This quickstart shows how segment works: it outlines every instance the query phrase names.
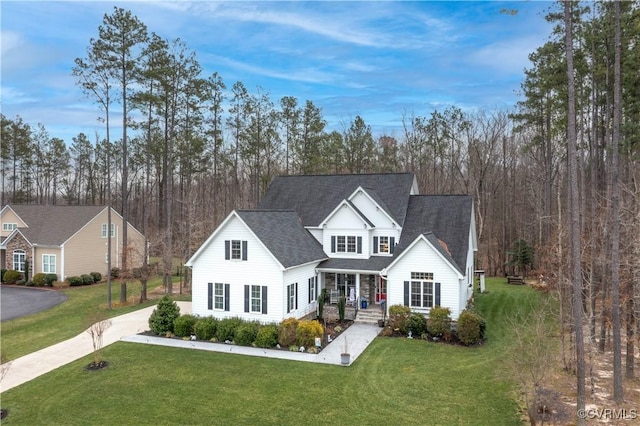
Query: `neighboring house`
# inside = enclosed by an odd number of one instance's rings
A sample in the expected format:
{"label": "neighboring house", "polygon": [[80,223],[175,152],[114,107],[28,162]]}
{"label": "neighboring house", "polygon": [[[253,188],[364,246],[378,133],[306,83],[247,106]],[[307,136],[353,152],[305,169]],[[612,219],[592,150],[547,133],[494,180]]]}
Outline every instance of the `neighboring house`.
{"label": "neighboring house", "polygon": [[232,212],[185,265],[192,268],[192,310],[195,315],[221,317],[235,316],[265,322],[280,321],[288,317],[300,318],[316,311],[319,292],[325,287],[333,304],[343,296],[352,304],[360,306],[363,299],[369,309],[400,304],[410,306],[413,311],[428,314],[432,306],[445,306],[451,309],[453,319],[457,319],[473,292],[474,253],[478,250],[472,197],[464,195],[419,195],[414,175],[409,173],[387,174],[291,176],[276,177],[271,184],[257,210],[241,210]]}
{"label": "neighboring house", "polygon": [[[55,273],[61,282],[70,276],[99,272],[105,277],[107,273],[108,230],[108,210],[107,206],[33,205],[16,205],[5,205],[0,211],[0,264],[3,269],[25,272],[25,261],[28,261],[30,278],[36,273]],[[120,268],[121,264],[123,219],[115,210],[111,209],[111,266]],[[139,266],[144,256],[145,237],[129,223],[128,228],[128,261],[130,266]]]}

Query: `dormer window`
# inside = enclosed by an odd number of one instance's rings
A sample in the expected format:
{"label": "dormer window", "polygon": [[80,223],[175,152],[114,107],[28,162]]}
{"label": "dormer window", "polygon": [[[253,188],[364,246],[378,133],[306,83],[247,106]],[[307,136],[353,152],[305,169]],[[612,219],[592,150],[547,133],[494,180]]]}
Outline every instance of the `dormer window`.
{"label": "dormer window", "polygon": [[3,223],[2,226],[2,230],[5,231],[12,231],[18,228],[17,223]]}

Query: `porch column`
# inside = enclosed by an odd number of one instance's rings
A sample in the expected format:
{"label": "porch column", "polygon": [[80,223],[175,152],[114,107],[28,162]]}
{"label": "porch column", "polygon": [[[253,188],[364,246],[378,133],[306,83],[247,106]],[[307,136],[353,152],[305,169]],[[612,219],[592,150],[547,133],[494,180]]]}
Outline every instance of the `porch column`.
{"label": "porch column", "polygon": [[360,273],[356,273],[356,280],[355,284],[356,292],[356,307],[359,307],[360,299]]}

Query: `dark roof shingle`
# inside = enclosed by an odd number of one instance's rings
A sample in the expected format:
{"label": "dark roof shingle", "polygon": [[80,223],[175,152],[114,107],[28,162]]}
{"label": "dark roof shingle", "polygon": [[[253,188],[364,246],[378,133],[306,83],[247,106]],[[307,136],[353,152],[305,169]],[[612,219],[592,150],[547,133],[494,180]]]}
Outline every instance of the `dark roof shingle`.
{"label": "dark roof shingle", "polygon": [[342,200],[347,199],[358,187],[367,188],[367,192],[383,204],[383,208],[387,209],[395,221],[402,226],[405,219],[405,215],[414,178],[413,173],[384,173],[386,174],[330,175],[278,176],[274,179],[259,205],[259,209],[290,209],[296,211],[300,217],[304,226],[318,226]]}
{"label": "dark roof shingle", "polygon": [[327,258],[320,243],[303,227],[297,214],[291,210],[237,210],[237,214],[285,268],[325,259]]}

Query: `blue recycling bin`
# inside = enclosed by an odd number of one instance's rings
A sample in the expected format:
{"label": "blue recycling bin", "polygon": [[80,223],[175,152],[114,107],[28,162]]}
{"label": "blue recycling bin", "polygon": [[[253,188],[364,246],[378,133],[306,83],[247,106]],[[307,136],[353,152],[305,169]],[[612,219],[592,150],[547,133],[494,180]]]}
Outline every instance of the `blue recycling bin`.
{"label": "blue recycling bin", "polygon": [[361,298],[361,307],[362,309],[366,309],[367,307],[367,300],[363,298],[362,300]]}

